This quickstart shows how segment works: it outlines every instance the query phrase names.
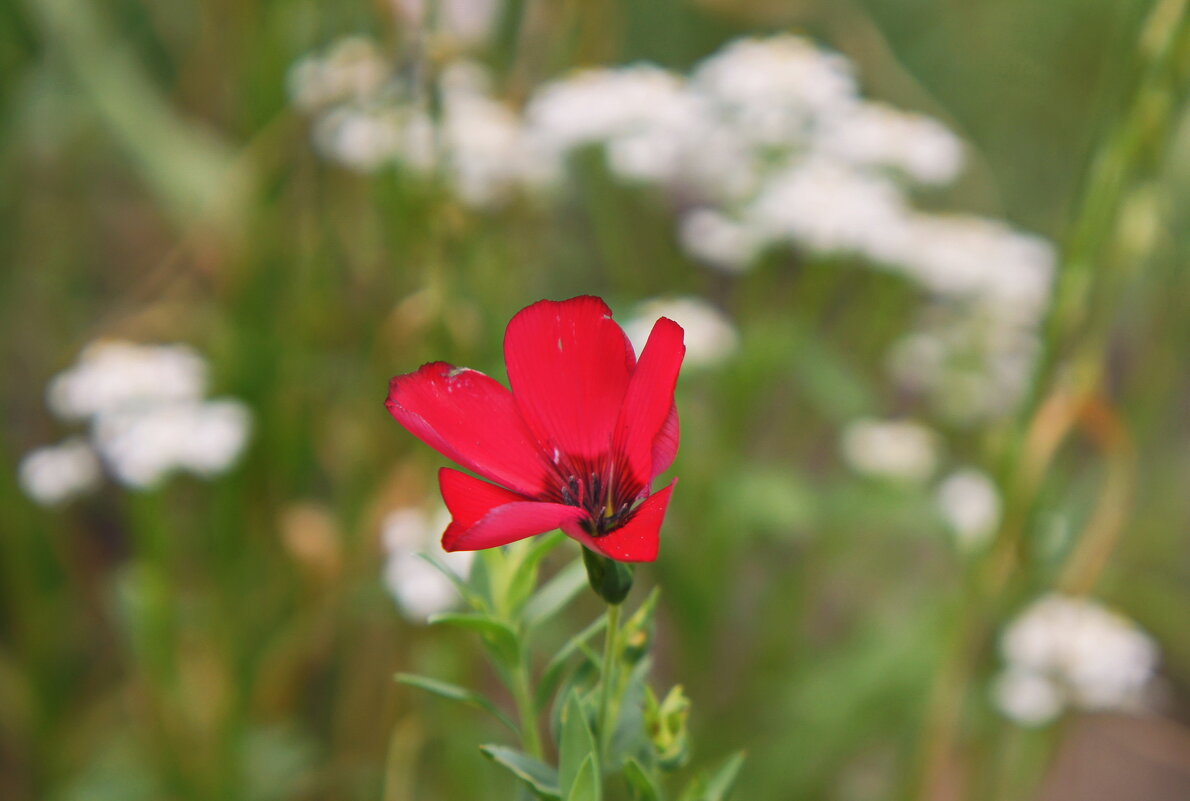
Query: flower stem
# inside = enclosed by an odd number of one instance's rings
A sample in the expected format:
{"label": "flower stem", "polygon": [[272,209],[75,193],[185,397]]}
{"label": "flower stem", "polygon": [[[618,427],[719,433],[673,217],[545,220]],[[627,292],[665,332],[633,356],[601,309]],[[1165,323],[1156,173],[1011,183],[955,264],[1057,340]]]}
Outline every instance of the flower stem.
{"label": "flower stem", "polygon": [[620,618],[621,608],[619,604],[609,604],[607,612],[607,626],[605,636],[605,649],[603,657],[598,725],[598,732],[601,758],[605,763],[611,744],[611,737],[616,721],[611,704],[613,689],[616,683],[617,652],[619,648]]}
{"label": "flower stem", "polygon": [[533,698],[527,657],[523,653],[513,676],[512,689],[519,719],[523,747],[528,754],[538,759],[544,759],[544,751],[538,725],[538,718]]}

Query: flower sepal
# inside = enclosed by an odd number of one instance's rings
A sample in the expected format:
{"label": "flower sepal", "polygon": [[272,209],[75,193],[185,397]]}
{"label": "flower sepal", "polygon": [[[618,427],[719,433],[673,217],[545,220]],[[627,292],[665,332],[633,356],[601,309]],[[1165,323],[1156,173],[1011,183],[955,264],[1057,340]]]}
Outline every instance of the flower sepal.
{"label": "flower sepal", "polygon": [[589,582],[593,591],[611,605],[619,605],[625,600],[631,590],[633,581],[633,572],[632,565],[611,559],[583,546],[583,561],[586,568]]}

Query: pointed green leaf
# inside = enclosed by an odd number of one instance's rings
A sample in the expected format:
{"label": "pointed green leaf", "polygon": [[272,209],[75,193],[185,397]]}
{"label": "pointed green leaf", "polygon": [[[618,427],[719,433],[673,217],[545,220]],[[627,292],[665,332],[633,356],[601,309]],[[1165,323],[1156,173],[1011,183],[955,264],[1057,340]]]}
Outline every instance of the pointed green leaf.
{"label": "pointed green leaf", "polygon": [[480,694],[457,685],[439,681],[431,678],[412,674],[400,673],[395,676],[397,682],[424,690],[438,696],[490,712],[514,732],[519,732],[518,728],[509,716],[501,710],[491,701]]}
{"label": "pointed green leaf", "polygon": [[561,716],[559,742],[559,784],[563,791],[569,793],[573,792],[575,780],[586,757],[596,754],[597,746],[578,689],[571,689]]}
{"label": "pointed green leaf", "polygon": [[497,745],[483,745],[479,747],[483,754],[496,763],[504,767],[524,782],[542,797],[557,800],[561,798],[559,789],[557,772],[550,766],[515,749]]}
{"label": "pointed green leaf", "polygon": [[526,603],[523,614],[526,628],[531,629],[553,616],[573,600],[587,584],[586,571],[581,561],[575,560],[557,573],[535,594]]}
{"label": "pointed green leaf", "polygon": [[724,765],[711,775],[701,774],[690,783],[682,794],[682,801],[727,801],[731,787],[738,775],[745,759],[745,754],[741,751],[729,758]]}
{"label": "pointed green leaf", "polygon": [[566,797],[567,801],[601,801],[602,795],[601,790],[600,777],[596,767],[595,754],[588,754],[583,761],[568,795]]}
{"label": "pointed green leaf", "polygon": [[568,660],[578,650],[592,637],[604,629],[606,625],[606,620],[605,616],[601,616],[565,643],[551,659],[544,670],[540,679],[535,697],[535,703],[538,708],[544,708],[563,678]]}
{"label": "pointed green leaf", "polygon": [[536,586],[539,567],[542,561],[565,537],[561,532],[553,532],[524,542],[529,546],[512,566],[513,573],[507,590],[506,607],[512,616],[519,614]]}
{"label": "pointed green leaf", "polygon": [[518,661],[520,650],[520,642],[517,633],[506,623],[483,614],[475,613],[443,613],[429,617],[429,623],[449,625],[478,632],[492,648],[494,652],[505,664],[512,665]]}
{"label": "pointed green leaf", "polygon": [[661,801],[661,792],[654,781],[636,759],[630,757],[625,760],[623,767],[624,776],[631,790],[633,797],[633,801]]}
{"label": "pointed green leaf", "polygon": [[430,553],[423,552],[416,555],[436,569],[451,582],[469,606],[478,609],[485,608],[482,598],[474,591],[467,581],[459,576],[437,556]]}

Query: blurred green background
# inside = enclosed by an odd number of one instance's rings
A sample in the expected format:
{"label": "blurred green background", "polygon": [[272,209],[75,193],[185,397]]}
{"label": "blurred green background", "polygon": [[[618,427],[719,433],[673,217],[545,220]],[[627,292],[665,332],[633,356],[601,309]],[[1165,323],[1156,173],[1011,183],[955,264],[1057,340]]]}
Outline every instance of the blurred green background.
{"label": "blurred green background", "polygon": [[[472,641],[403,619],[385,589],[379,528],[386,512],[429,496],[440,459],[394,424],[381,405],[389,377],[437,358],[503,376],[500,334],[514,312],[538,299],[597,293],[625,320],[640,303],[659,296],[699,296],[723,312],[739,333],[730,359],[683,375],[678,398],[685,433],[660,561],[637,572],[641,586],[662,586],[658,674],[691,696],[696,761],[749,751],[738,799],[1190,798],[1190,371],[1188,55],[1184,3],[1119,0],[956,2],[913,0],[510,3],[526,10],[519,36],[493,33],[471,54],[497,71],[496,94],[514,104],[573,67],[650,61],[682,73],[737,36],[798,32],[849,58],[866,96],[940,118],[966,141],[968,167],[955,185],[924,194],[920,206],[989,215],[1057,242],[1061,273],[1035,382],[1015,413],[974,425],[944,420],[892,382],[883,363],[888,346],[914,322],[922,293],[903,278],[838,259],[766,258],[744,274],[710,271],[681,251],[666,200],[586,164],[557,202],[469,208],[441,184],[394,169],[355,173],[320,157],[286,87],[291,64],[347,35],[367,35],[402,65],[447,57],[390,3],[298,0],[0,0],[0,318],[5,378],[0,394],[0,799],[376,799],[513,798],[513,786],[474,749],[501,734],[474,715],[392,683],[393,672],[410,669],[482,688],[493,684]],[[249,445],[233,470],[207,480],[181,474],[148,491],[107,482],[98,493],[48,509],[31,502],[17,482],[21,457],[71,431],[46,409],[45,387],[98,338],[193,345],[210,363],[212,392],[244,401],[254,417]],[[994,636],[1022,605],[1059,584],[1085,531],[1103,546],[1082,585],[1137,622],[1161,647],[1154,700],[1142,714],[1071,714],[1047,728],[1016,727],[997,713],[989,686],[1002,662]],[[852,420],[902,416],[924,420],[939,433],[948,466],[976,465],[995,477],[1003,503],[1001,532],[982,552],[959,548],[935,508],[929,482],[880,481],[848,468],[837,443]],[[584,599],[565,621],[578,628],[599,612]],[[1094,766],[1125,782],[1115,796]]]}

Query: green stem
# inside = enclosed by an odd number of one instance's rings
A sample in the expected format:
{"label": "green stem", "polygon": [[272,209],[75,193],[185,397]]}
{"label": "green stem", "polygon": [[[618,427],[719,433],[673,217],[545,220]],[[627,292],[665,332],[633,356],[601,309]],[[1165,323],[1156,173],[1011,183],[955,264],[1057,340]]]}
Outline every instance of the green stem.
{"label": "green stem", "polygon": [[600,755],[605,763],[611,743],[611,735],[617,719],[612,710],[612,694],[616,680],[617,652],[619,648],[620,620],[621,607],[617,604],[609,604],[607,614],[607,627],[605,635],[605,647],[601,675],[601,687],[598,724]]}
{"label": "green stem", "polygon": [[521,734],[524,748],[527,753],[538,759],[544,759],[544,750],[538,726],[538,717],[533,698],[527,655],[522,654],[513,677],[512,689],[520,723]]}

